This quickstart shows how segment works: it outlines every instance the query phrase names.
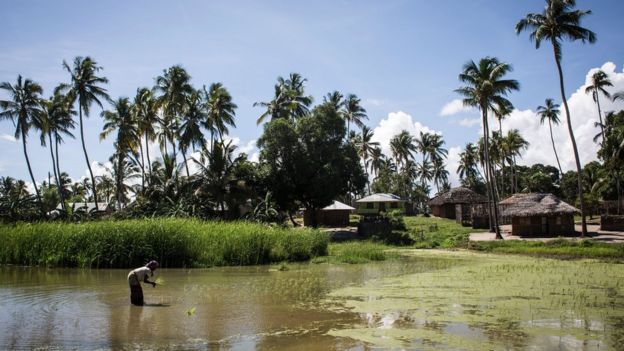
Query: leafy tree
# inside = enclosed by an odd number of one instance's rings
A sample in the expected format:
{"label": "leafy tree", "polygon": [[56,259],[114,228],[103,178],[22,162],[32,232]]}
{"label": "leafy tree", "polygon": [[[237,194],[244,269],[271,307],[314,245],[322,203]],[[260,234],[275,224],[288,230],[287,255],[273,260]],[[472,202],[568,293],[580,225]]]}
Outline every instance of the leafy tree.
{"label": "leafy tree", "polygon": [[16,139],[21,139],[23,148],[24,155],[29,173],[35,190],[37,200],[42,204],[39,190],[33,174],[26,146],[26,141],[28,134],[31,129],[39,130],[43,129],[42,122],[42,118],[43,112],[41,108],[41,99],[42,89],[40,85],[29,79],[23,80],[21,75],[18,75],[15,86],[7,82],[0,83],[0,89],[4,90],[10,97],[6,100],[0,100],[0,107],[3,111],[0,114],[0,120],[8,119],[12,121],[16,128],[14,135]]}
{"label": "leafy tree", "polygon": [[[492,165],[489,155],[490,150],[489,143],[489,138],[488,111],[493,110],[501,106],[510,105],[506,97],[511,91],[520,89],[517,80],[507,79],[502,79],[506,74],[512,70],[511,65],[505,63],[501,63],[498,59],[491,57],[487,57],[480,60],[478,64],[473,61],[468,62],[463,66],[463,71],[459,76],[459,80],[467,85],[455,91],[464,97],[463,101],[464,105],[476,107],[480,109],[482,117],[484,148],[485,172],[490,196],[493,204],[497,204],[498,202],[495,191],[497,187]],[[497,239],[502,239],[498,222],[498,206],[493,206],[493,224]]]}
{"label": "leafy tree", "polygon": [[582,236],[587,235],[587,228],[584,207],[583,190],[581,173],[582,169],[579,155],[573,130],[570,112],[565,92],[563,72],[561,67],[562,51],[561,40],[566,39],[573,41],[581,40],[584,44],[585,42],[594,43],[596,40],[596,35],[592,31],[585,28],[580,25],[581,19],[592,12],[588,10],[575,10],[576,0],[547,0],[547,5],[542,13],[531,13],[517,23],[516,28],[517,33],[527,30],[531,32],[530,39],[535,42],[536,48],[540,47],[542,40],[550,41],[552,45],[555,61],[559,76],[559,81],[561,96],[566,114],[568,129],[574,152],[577,171],[577,176],[578,190],[580,201],[580,208],[582,215]]}
{"label": "leafy tree", "polygon": [[[87,117],[89,116],[90,106],[94,103],[103,109],[102,100],[110,100],[107,90],[100,86],[108,83],[107,78],[98,76],[97,73],[102,69],[93,59],[88,56],[84,58],[79,56],[74,59],[72,68],[67,62],[63,61],[63,66],[71,77],[71,83],[67,84],[64,83],[59,86],[59,91],[67,93],[73,103],[77,101],[78,105],[80,133],[83,151],[89,172],[92,185],[96,182],[90,164],[84,139],[83,114]],[[97,207],[98,202],[97,191],[93,188],[93,197]]]}
{"label": "leafy tree", "polygon": [[273,191],[275,201],[281,210],[292,212],[302,206],[309,210],[314,211],[328,205],[338,196],[346,194],[351,187],[361,189],[365,186],[365,176],[360,164],[356,148],[350,143],[345,141],[346,130],[344,121],[334,107],[328,103],[314,108],[310,115],[295,120],[289,119],[274,119],[265,125],[264,133],[258,141],[261,162],[265,163],[267,168],[267,187]]}

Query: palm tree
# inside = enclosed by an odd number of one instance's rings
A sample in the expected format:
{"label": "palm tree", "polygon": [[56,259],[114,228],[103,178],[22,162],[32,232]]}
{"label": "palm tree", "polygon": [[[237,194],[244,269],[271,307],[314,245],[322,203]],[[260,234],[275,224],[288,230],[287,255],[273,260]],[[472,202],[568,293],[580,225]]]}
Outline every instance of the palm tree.
{"label": "palm tree", "polygon": [[41,144],[45,146],[47,137],[49,143],[50,153],[52,160],[52,164],[62,209],[65,210],[65,200],[60,179],[61,175],[59,161],[58,146],[63,140],[62,134],[74,138],[70,130],[75,128],[75,124],[73,117],[77,113],[72,108],[70,100],[57,89],[52,97],[48,100],[42,102],[42,108],[43,112],[42,117]]}
{"label": "palm tree", "polygon": [[360,105],[361,100],[357,96],[353,94],[349,94],[346,99],[344,103],[344,108],[343,117],[347,123],[347,135],[349,134],[351,122],[360,128],[364,127],[363,119],[364,120],[369,118],[366,114],[366,110]]}
{"label": "palm tree", "polygon": [[154,90],[161,93],[157,100],[159,106],[163,112],[162,125],[164,137],[163,143],[166,151],[167,140],[172,145],[173,157],[174,162],[176,162],[177,153],[176,148],[176,138],[178,137],[180,121],[182,117],[186,112],[188,108],[188,97],[194,90],[190,83],[191,76],[180,65],[175,65],[163,71],[163,75],[156,78],[156,83]]}
{"label": "palm tree", "polygon": [[517,190],[517,186],[516,167],[517,163],[516,161],[517,157],[521,157],[522,153],[528,148],[529,144],[521,135],[517,129],[509,130],[506,136],[502,138],[503,148],[508,152],[507,157],[509,160],[511,166],[512,182],[512,192]]}
{"label": "palm tree", "polygon": [[562,54],[561,39],[568,39],[572,41],[581,40],[584,44],[586,41],[593,44],[596,40],[596,35],[592,31],[580,26],[581,19],[592,12],[588,10],[573,10],[576,4],[576,0],[547,0],[547,5],[542,13],[531,13],[517,23],[516,28],[517,33],[527,30],[531,31],[530,39],[535,42],[536,48],[539,48],[542,41],[547,40],[551,42],[553,49],[554,56],[559,76],[560,91],[566,114],[568,129],[572,143],[577,170],[577,179],[582,217],[582,236],[587,235],[586,215],[585,217],[582,178],[582,169],[580,159],[572,126],[569,108],[565,92],[563,74],[561,64]]}
{"label": "palm tree", "polygon": [[127,154],[136,150],[140,140],[138,133],[138,127],[136,121],[133,117],[132,106],[128,98],[124,97],[112,102],[113,108],[111,111],[103,111],[101,115],[105,121],[103,131],[100,135],[100,139],[104,139],[113,132],[117,131],[115,146],[116,152],[114,156],[116,160],[117,164],[115,168],[116,193],[117,203],[119,210],[124,202],[124,193],[122,192],[124,188],[124,180],[127,175],[123,173]]}
{"label": "palm tree", "polygon": [[370,194],[370,184],[368,171],[369,165],[369,158],[374,151],[379,145],[379,142],[373,142],[372,138],[374,134],[372,130],[366,126],[362,126],[362,134],[357,136],[355,140],[355,145],[358,151],[358,154],[364,163],[364,167],[369,190]]}
{"label": "palm tree", "polygon": [[382,166],[384,160],[384,156],[380,147],[378,146],[374,146],[370,151],[370,156],[371,160],[370,164],[371,172],[375,174],[375,178],[377,177]]}
{"label": "palm tree", "polygon": [[417,151],[417,147],[414,143],[414,139],[409,133],[408,131],[404,130],[398,134],[393,137],[390,141],[390,147],[393,155],[396,161],[397,165],[401,165],[405,166],[409,159],[413,158],[413,153]]}
{"label": "palm tree", "polygon": [[344,97],[341,93],[337,91],[334,91],[330,93],[327,93],[323,100],[325,104],[328,104],[333,107],[336,111],[340,111],[344,105],[345,104]]}
{"label": "palm tree", "polygon": [[[145,150],[145,154],[147,161],[147,167],[150,173],[151,171],[151,162],[149,152],[149,142],[155,140],[156,136],[155,126],[160,123],[160,119],[158,115],[158,109],[157,102],[149,88],[142,88],[137,90],[137,93],[134,99],[133,108],[133,113],[138,125],[137,136],[144,138]],[[144,188],[145,180],[145,166],[142,143],[139,144],[141,155],[141,161],[142,183]]]}
{"label": "palm tree", "polygon": [[30,129],[42,130],[41,118],[43,114],[40,103],[41,99],[42,89],[40,85],[29,79],[23,80],[21,75],[18,75],[16,84],[13,85],[8,82],[0,83],[0,89],[5,90],[9,95],[9,100],[0,100],[0,107],[3,110],[0,114],[0,120],[6,119],[11,120],[16,128],[14,137],[22,140],[23,150],[29,172],[36,194],[38,202],[42,205],[41,198],[32,170],[26,147],[26,140]]}
{"label": "palm tree", "polygon": [[203,126],[211,132],[211,148],[214,148],[214,139],[213,134],[217,134],[219,138],[219,143],[224,144],[224,135],[228,134],[228,126],[236,127],[235,120],[237,105],[233,103],[231,95],[225,87],[220,83],[212,83],[207,92],[204,87],[204,89],[207,117]]}
{"label": "palm tree", "polygon": [[540,118],[540,124],[544,124],[546,120],[548,121],[551,139],[552,144],[559,170],[561,175],[563,175],[563,173],[558,156],[555,145],[552,130],[552,124],[558,125],[560,123],[559,114],[560,112],[558,104],[555,104],[553,99],[549,98],[545,100],[545,106],[537,106],[537,114]]}
{"label": "palm tree", "polygon": [[[71,77],[71,83],[67,84],[61,84],[58,89],[62,92],[66,91],[73,104],[76,100],[78,103],[80,134],[83,151],[89,172],[92,184],[95,184],[95,179],[90,164],[84,139],[83,114],[87,117],[89,116],[90,108],[93,103],[97,104],[101,109],[103,106],[101,100],[110,100],[106,90],[100,86],[109,82],[107,78],[97,76],[97,74],[102,68],[93,60],[88,56],[84,58],[79,56],[74,59],[72,68],[65,60],[62,65]],[[94,201],[97,207],[98,201],[96,189],[94,187],[93,192]]]}
{"label": "palm tree", "polygon": [[460,159],[458,164],[457,173],[461,179],[467,178],[468,179],[476,179],[478,175],[481,179],[482,178],[481,174],[478,168],[478,164],[479,156],[478,149],[473,143],[468,143],[465,148],[460,154]]}
{"label": "palm tree", "polygon": [[307,79],[302,78],[300,74],[296,73],[290,73],[288,80],[278,76],[278,82],[274,87],[274,99],[268,102],[257,102],[252,105],[257,106],[265,107],[266,111],[257,119],[257,124],[261,124],[269,115],[272,119],[281,118],[297,118],[305,116],[309,113],[309,108],[313,100],[311,96],[305,96],[305,83]]}
{"label": "palm tree", "polygon": [[601,111],[599,97],[601,93],[607,98],[611,99],[610,93],[605,90],[605,87],[612,87],[613,85],[605,72],[600,70],[592,74],[591,85],[587,86],[585,92],[587,94],[591,93],[593,99],[597,105],[602,137],[602,142],[604,142],[605,135],[604,132],[604,126]]}
{"label": "palm tree", "polygon": [[186,151],[190,148],[195,149],[198,145],[204,147],[205,139],[201,127],[206,120],[207,114],[203,108],[203,101],[199,92],[195,90],[188,98],[188,109],[184,117],[179,133],[180,145],[180,149],[184,158],[184,162],[186,170],[187,177],[190,177],[186,156]]}
{"label": "palm tree", "polygon": [[436,187],[437,193],[441,192],[440,191],[440,186],[448,182],[448,178],[449,174],[448,170],[446,170],[446,166],[441,159],[434,159],[433,163],[432,174],[433,181]]}
{"label": "palm tree", "polygon": [[498,222],[498,200],[495,196],[495,189],[497,189],[496,181],[489,155],[489,138],[488,111],[493,110],[501,106],[510,104],[505,96],[512,91],[520,89],[517,80],[507,79],[502,78],[513,69],[510,64],[499,62],[497,58],[487,57],[480,60],[478,64],[473,61],[466,63],[463,68],[463,72],[459,76],[459,80],[467,85],[455,91],[464,96],[463,103],[468,106],[478,107],[481,111],[482,116],[486,178],[491,199],[493,200],[494,224],[497,239],[502,239]]}

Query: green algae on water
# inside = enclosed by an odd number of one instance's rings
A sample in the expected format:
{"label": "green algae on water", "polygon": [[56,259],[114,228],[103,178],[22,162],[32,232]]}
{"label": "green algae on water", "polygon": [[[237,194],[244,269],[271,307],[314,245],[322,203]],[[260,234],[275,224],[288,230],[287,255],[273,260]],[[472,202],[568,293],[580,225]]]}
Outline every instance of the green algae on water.
{"label": "green algae on water", "polygon": [[363,286],[346,287],[330,293],[328,300],[339,310],[360,313],[363,324],[347,329],[333,329],[327,334],[339,337],[347,337],[382,347],[428,349],[515,349],[538,345],[544,349],[554,348],[573,349],[578,345],[590,349],[616,349],[623,332],[617,323],[624,320],[624,265],[605,263],[591,260],[579,261],[563,261],[512,256],[478,255],[457,252],[445,254],[469,259],[468,263],[437,271],[419,273],[370,281]]}

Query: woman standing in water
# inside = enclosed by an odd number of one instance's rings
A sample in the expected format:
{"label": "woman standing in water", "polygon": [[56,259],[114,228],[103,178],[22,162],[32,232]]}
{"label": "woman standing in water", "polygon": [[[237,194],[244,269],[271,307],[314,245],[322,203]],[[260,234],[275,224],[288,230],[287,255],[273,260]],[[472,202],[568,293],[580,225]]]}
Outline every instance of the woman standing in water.
{"label": "woman standing in water", "polygon": [[144,300],[142,288],[140,282],[151,284],[154,288],[157,284],[148,280],[148,276],[153,276],[155,270],[159,267],[159,262],[152,260],[146,266],[138,268],[132,271],[128,275],[128,282],[130,287],[131,297],[131,302],[133,305],[142,306],[144,305]]}

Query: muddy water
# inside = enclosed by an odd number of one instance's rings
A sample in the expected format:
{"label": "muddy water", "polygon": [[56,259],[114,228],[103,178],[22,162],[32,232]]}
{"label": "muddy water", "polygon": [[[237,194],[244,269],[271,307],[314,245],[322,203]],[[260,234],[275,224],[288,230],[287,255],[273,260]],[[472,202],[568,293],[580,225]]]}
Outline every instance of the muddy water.
{"label": "muddy water", "polygon": [[158,272],[166,284],[156,288],[144,287],[147,307],[130,306],[125,271],[0,267],[0,349],[118,349],[293,350],[442,349],[468,350],[495,349],[575,349],[598,350],[620,349],[624,342],[624,266],[588,261],[570,262],[499,256],[419,252],[409,260],[360,265],[305,264],[288,266],[288,271],[279,271],[277,266],[219,268],[196,270],[165,269]]}

